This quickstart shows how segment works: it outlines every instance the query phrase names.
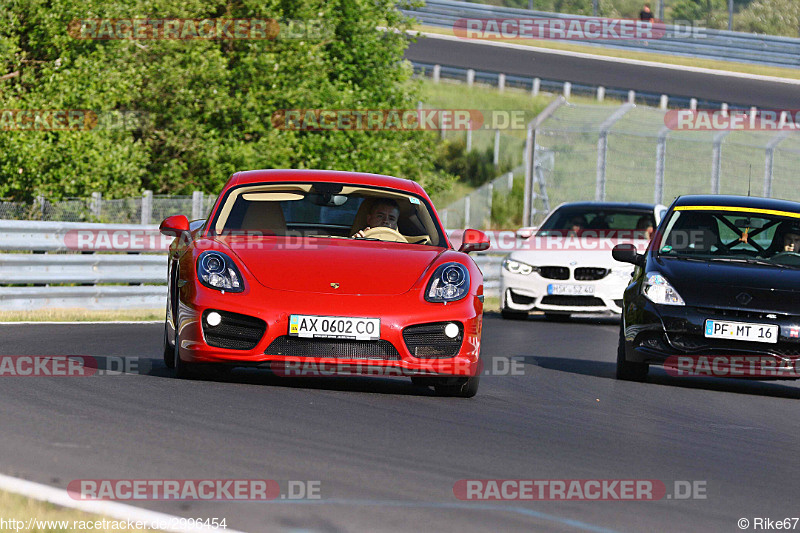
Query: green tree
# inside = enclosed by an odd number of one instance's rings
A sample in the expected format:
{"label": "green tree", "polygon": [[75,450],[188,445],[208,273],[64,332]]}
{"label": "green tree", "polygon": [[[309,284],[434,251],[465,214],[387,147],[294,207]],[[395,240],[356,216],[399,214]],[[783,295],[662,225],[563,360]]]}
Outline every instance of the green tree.
{"label": "green tree", "polygon": [[[186,193],[197,188],[213,193],[237,170],[257,168],[314,168],[369,171],[416,179],[432,192],[448,186],[450,178],[433,167],[436,134],[404,131],[356,131],[304,132],[276,129],[270,120],[276,110],[311,108],[354,109],[415,108],[418,86],[411,78],[411,66],[403,60],[408,22],[396,9],[394,0],[140,0],[112,5],[100,0],[6,0],[6,8],[0,15],[0,77],[0,106],[4,109],[85,109],[103,112],[131,110],[146,113],[148,120],[137,130],[94,129],[89,131],[0,131],[0,197],[29,198],[34,195],[83,196],[97,190],[108,196],[128,196],[146,188],[162,193]],[[320,22],[327,32],[318,37],[264,40],[91,40],[74,38],[68,31],[70,21],[101,18],[270,18]]]}

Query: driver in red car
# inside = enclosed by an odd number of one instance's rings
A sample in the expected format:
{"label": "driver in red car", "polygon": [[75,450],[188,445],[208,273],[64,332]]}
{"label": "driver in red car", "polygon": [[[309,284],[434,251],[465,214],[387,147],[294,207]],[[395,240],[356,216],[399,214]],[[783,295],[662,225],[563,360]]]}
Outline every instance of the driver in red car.
{"label": "driver in red car", "polygon": [[396,201],[392,199],[385,198],[377,201],[372,207],[371,211],[366,220],[367,226],[353,235],[352,238],[363,238],[366,231],[375,227],[387,227],[396,230],[398,229],[399,207]]}

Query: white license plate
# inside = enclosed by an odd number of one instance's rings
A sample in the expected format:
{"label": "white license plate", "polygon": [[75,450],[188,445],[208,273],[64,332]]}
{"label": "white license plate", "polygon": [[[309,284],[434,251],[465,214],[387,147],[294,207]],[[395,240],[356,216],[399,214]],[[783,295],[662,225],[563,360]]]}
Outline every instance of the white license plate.
{"label": "white license plate", "polygon": [[380,318],[341,317],[331,316],[301,315],[290,315],[289,330],[289,336],[312,338],[336,338],[362,340],[380,340]]}
{"label": "white license plate", "polygon": [[768,343],[778,343],[779,326],[774,325],[734,322],[714,320],[708,319],[705,323],[705,337]]}
{"label": "white license plate", "polygon": [[566,284],[549,284],[547,288],[548,295],[590,295],[594,294],[594,286],[590,285]]}

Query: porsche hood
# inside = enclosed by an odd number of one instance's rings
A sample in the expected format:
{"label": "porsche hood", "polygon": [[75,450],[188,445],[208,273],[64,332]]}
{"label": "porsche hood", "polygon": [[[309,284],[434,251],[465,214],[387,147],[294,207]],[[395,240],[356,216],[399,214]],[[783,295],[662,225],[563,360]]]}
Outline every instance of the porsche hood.
{"label": "porsche hood", "polygon": [[407,292],[441,253],[447,249],[432,246],[399,244],[374,241],[356,241],[348,239],[310,238],[290,242],[281,238],[269,238],[256,241],[233,237],[216,237],[216,241],[222,243],[230,254],[252,274],[258,282],[267,287],[278,290],[332,294],[397,295]]}

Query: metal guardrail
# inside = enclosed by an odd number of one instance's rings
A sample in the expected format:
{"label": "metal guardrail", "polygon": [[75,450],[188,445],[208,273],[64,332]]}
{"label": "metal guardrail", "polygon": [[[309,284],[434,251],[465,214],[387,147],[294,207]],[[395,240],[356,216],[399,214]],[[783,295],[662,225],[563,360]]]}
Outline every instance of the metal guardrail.
{"label": "metal guardrail", "polygon": [[[658,39],[638,40],[582,40],[580,44],[710,59],[717,59],[783,67],[800,67],[800,39],[703,28],[692,28],[666,23],[664,37]],[[402,12],[428,25],[453,28],[456,21],[465,18],[516,18],[587,19],[591,17],[476,4],[452,0],[427,0],[423,7],[401,8]]]}
{"label": "metal guardrail", "polygon": [[633,102],[653,107],[687,109],[687,108],[712,109],[720,108],[725,104],[730,110],[749,109],[749,107],[713,100],[661,94],[615,87],[574,83],[567,81],[512,75],[496,72],[478,71],[466,68],[418,62],[412,62],[415,75],[441,79],[446,79],[469,83],[470,78],[473,82],[499,87],[502,78],[504,87],[513,87],[532,91],[534,95],[540,92],[548,92],[568,96],[577,95],[600,99],[599,94],[602,93],[602,98]]}
{"label": "metal guardrail", "polygon": [[[148,254],[134,253],[30,253],[76,251],[69,236],[78,231],[96,235],[100,233],[112,235],[116,232],[140,235],[157,231],[156,226],[135,226],[127,225],[0,220],[0,250],[29,253],[0,253],[0,311],[22,311],[63,308],[78,308],[90,310],[133,309],[159,309],[165,306],[166,294],[167,256],[163,253]],[[487,296],[498,295],[499,273],[502,256],[483,254],[473,254],[474,259],[484,274],[484,291]],[[98,251],[107,249],[101,244]],[[461,230],[448,231],[459,234]]]}

